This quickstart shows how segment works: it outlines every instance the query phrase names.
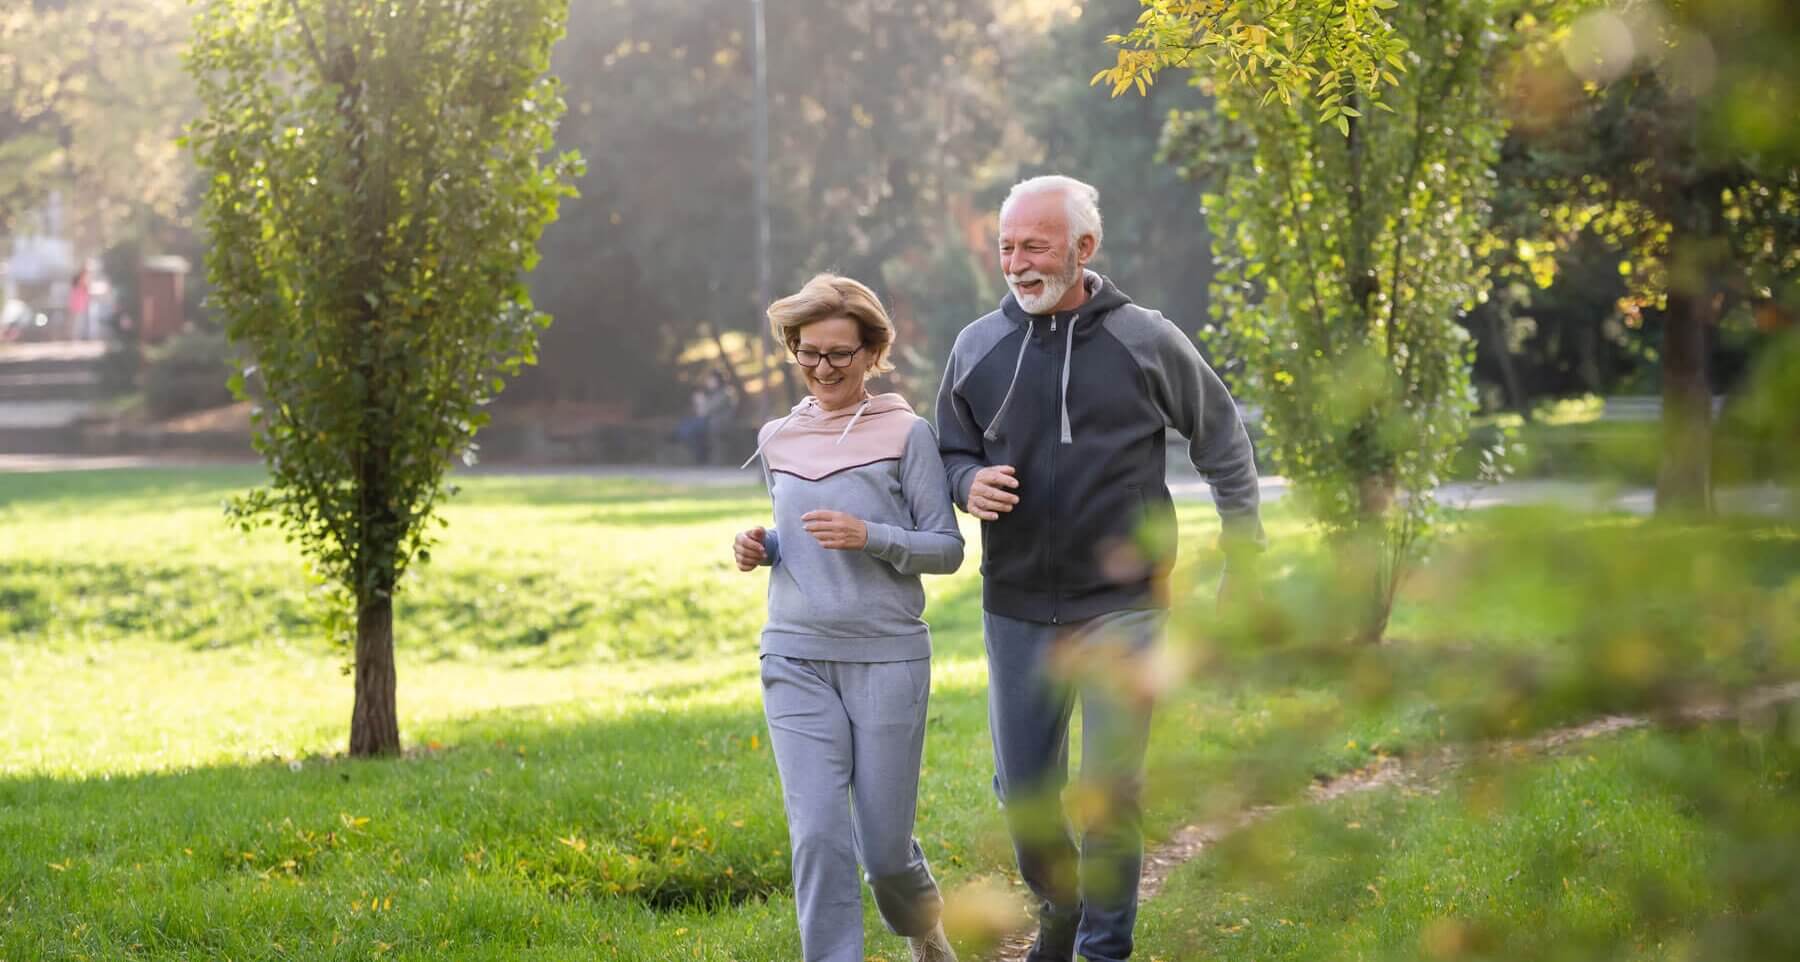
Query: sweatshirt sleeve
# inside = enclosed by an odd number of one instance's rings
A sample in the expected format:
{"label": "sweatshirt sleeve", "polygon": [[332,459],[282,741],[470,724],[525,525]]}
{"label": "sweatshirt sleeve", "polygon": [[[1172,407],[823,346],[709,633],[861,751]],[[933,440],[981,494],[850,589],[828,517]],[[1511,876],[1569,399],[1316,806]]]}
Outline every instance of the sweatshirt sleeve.
{"label": "sweatshirt sleeve", "polygon": [[975,421],[965,400],[956,395],[956,386],[962,375],[960,343],[952,349],[939,389],[936,407],[938,445],[950,496],[956,506],[966,511],[970,492],[975,474],[987,465],[981,427]]}
{"label": "sweatshirt sleeve", "polygon": [[945,482],[945,467],[929,423],[921,419],[915,423],[908,437],[900,465],[902,495],[906,500],[913,523],[910,529],[868,521],[865,552],[890,564],[902,574],[947,574],[958,570],[963,560],[964,544]]}
{"label": "sweatshirt sleeve", "polygon": [[1169,424],[1189,440],[1189,460],[1211,487],[1222,526],[1227,558],[1260,551],[1265,539],[1260,517],[1260,495],[1253,448],[1235,401],[1218,375],[1205,361],[1194,342],[1172,322],[1156,314],[1157,328],[1150,343],[1155,356],[1139,359],[1144,362],[1155,399]]}
{"label": "sweatshirt sleeve", "polygon": [[[780,538],[773,515],[765,528],[764,544],[765,554],[764,566],[774,567],[780,565]],[[767,460],[760,453],[761,446],[765,443],[772,432],[772,423],[759,429],[758,436],[759,453],[757,457],[765,484],[765,490],[769,495],[772,509],[774,500],[773,479],[768,469]]]}
{"label": "sweatshirt sleeve", "polygon": [[771,567],[778,566],[781,560],[779,535],[777,530],[772,524],[765,528],[764,546],[765,550],[765,565]]}

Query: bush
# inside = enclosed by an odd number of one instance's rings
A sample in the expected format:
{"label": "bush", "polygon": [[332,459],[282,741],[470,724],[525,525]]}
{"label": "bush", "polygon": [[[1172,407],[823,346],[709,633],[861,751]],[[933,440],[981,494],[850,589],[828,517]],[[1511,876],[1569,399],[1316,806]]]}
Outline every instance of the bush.
{"label": "bush", "polygon": [[136,389],[144,361],[144,351],[134,338],[110,342],[101,360],[99,371],[102,391],[108,397],[130,394]]}
{"label": "bush", "polygon": [[191,412],[231,404],[234,399],[227,385],[234,363],[234,355],[224,335],[216,332],[189,330],[145,351],[145,362],[140,379],[148,412],[155,418],[168,418]]}

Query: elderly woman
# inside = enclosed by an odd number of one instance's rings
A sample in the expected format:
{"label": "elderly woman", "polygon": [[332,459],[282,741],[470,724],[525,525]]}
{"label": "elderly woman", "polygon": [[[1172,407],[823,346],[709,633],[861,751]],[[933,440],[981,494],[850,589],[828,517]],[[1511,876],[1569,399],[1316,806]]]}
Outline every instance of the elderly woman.
{"label": "elderly woman", "polygon": [[822,274],[768,309],[772,328],[798,365],[810,394],[786,416],[762,427],[758,450],[774,509],[774,527],[745,530],[735,539],[734,556],[740,571],[770,566],[767,621],[760,640],[765,712],[782,785],[791,841],[797,912],[805,962],[864,962],[859,864],[889,930],[909,938],[913,960],[954,961],[939,921],[942,899],[913,830],[929,694],[931,645],[920,575],[954,572],[964,553],[933,431],[898,394],[870,395],[865,381],[889,370],[894,326],[873,291],[852,279]]}

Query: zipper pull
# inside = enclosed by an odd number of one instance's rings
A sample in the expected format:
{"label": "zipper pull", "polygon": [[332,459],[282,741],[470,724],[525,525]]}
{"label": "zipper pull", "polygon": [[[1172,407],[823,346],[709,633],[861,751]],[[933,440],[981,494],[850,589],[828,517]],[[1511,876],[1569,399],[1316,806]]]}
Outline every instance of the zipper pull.
{"label": "zipper pull", "polygon": [[1058,328],[1058,323],[1056,315],[1051,314],[1050,333],[1055,334]]}

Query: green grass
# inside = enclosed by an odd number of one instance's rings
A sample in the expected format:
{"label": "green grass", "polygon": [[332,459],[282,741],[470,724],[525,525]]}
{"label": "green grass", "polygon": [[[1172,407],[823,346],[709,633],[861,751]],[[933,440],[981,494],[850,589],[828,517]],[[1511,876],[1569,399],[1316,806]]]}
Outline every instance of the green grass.
{"label": "green grass", "polygon": [[[796,956],[779,797],[759,707],[754,655],[763,580],[729,568],[729,535],[767,514],[760,490],[682,491],[613,479],[473,477],[448,509],[448,539],[409,585],[398,610],[401,729],[414,757],[372,764],[337,759],[351,702],[344,653],[322,642],[312,620],[312,588],[295,553],[271,533],[240,534],[223,523],[220,502],[258,479],[255,471],[224,469],[0,477],[0,581],[7,598],[0,652],[0,958],[436,958],[445,957],[790,959]],[[1007,869],[1011,858],[990,792],[976,563],[930,584],[938,654],[919,832],[940,874],[950,886]],[[1159,714],[1152,826],[1163,832],[1194,814],[1197,785],[1219,780],[1227,760],[1258,734],[1240,718],[1320,703],[1320,692],[1271,692],[1248,707],[1240,694],[1194,691],[1171,700]],[[1185,508],[1187,583],[1203,598],[1218,563],[1206,514]],[[870,916],[872,953],[904,951]],[[1291,782],[1301,783],[1323,756],[1297,760]],[[1275,533],[1297,543],[1297,525],[1276,515]]]}
{"label": "green grass", "polygon": [[[272,533],[241,534],[225,524],[219,504],[260,477],[250,469],[0,476],[0,863],[0,959],[621,959],[790,960],[798,957],[779,795],[759,705],[755,655],[764,580],[730,568],[730,534],[767,516],[759,488],[690,491],[616,479],[471,477],[445,513],[451,524],[431,563],[415,571],[398,606],[399,708],[409,758],[369,763],[339,758],[351,702],[345,652],[323,642],[313,620],[315,593],[295,552]],[[1340,697],[1329,674],[1298,667],[1285,678],[1205,681],[1174,690],[1160,707],[1152,742],[1149,823],[1153,835],[1249,802],[1291,796],[1311,778],[1434,741],[1442,722],[1422,697],[1362,706]],[[918,835],[947,888],[1006,876],[1012,859],[991,794],[976,557],[957,575],[927,580],[937,653]],[[1395,634],[1424,643],[1502,638],[1522,647],[1549,624],[1482,607],[1478,623],[1425,593],[1398,613]],[[1182,625],[1204,625],[1219,561],[1209,509],[1183,505]],[[1312,543],[1296,520],[1279,509],[1268,513],[1277,571]],[[870,956],[897,961],[906,950],[869,911]]]}
{"label": "green grass", "polygon": [[[1352,796],[1319,808],[1291,811],[1241,834],[1177,871],[1160,899],[1148,904],[1139,923],[1143,957],[1152,960],[1253,958],[1267,962],[1307,959],[1677,959],[1782,957],[1784,950],[1744,943],[1748,932],[1790,949],[1800,928],[1792,917],[1791,830],[1800,818],[1799,747],[1779,739],[1750,759],[1739,733],[1726,729],[1681,735],[1641,731],[1580,744],[1539,763],[1478,767],[1453,777],[1441,792],[1389,791]],[[1756,883],[1758,874],[1776,876],[1773,886]]]}

